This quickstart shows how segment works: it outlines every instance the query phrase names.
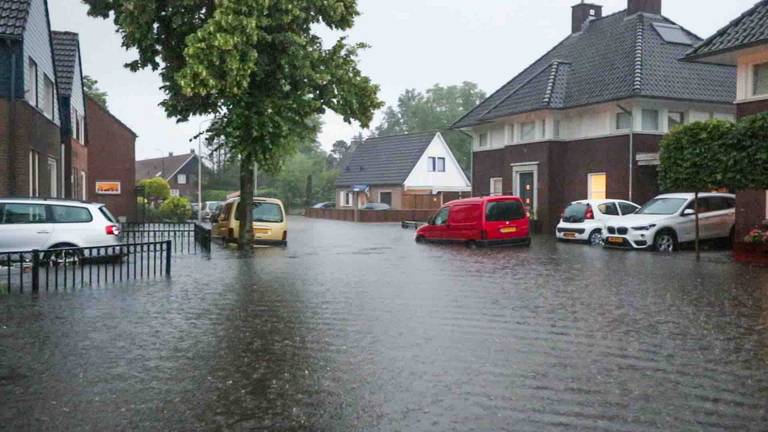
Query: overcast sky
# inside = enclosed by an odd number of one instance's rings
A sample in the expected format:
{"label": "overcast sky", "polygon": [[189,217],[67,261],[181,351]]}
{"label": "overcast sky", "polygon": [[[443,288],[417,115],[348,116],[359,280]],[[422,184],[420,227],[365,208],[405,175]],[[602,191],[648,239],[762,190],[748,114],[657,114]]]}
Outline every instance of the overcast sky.
{"label": "overcast sky", "polygon": [[[437,83],[446,85],[472,81],[489,93],[495,90],[567,36],[570,31],[571,6],[579,0],[358,0],[362,15],[349,35],[352,41],[365,42],[373,46],[361,56],[361,69],[381,86],[380,98],[388,104],[396,103],[399,93],[409,88],[423,90]],[[183,153],[197,145],[189,140],[198,133],[200,118],[181,125],[166,116],[158,104],[163,99],[159,77],[151,71],[132,73],[122,67],[133,56],[121,47],[121,41],[111,22],[88,17],[80,0],[48,0],[53,29],[80,32],[84,71],[98,80],[101,88],[109,93],[109,109],[138,133],[137,158],[157,157],[168,152]],[[757,0],[663,0],[664,15],[702,37],[707,37],[754,4]],[[361,128],[345,124],[337,115],[330,113],[324,117],[324,128],[319,140],[326,149],[338,139],[348,140]],[[597,0],[604,8],[604,15],[626,8],[626,0]],[[322,35],[329,39],[339,35],[326,32]]]}

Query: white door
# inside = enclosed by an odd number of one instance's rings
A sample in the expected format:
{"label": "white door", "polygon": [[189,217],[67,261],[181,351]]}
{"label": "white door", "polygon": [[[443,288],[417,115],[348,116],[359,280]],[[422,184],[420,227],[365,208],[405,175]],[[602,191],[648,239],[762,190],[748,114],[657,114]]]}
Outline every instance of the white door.
{"label": "white door", "polygon": [[0,252],[13,252],[47,248],[49,240],[52,236],[53,226],[47,219],[45,206],[40,204],[10,203],[0,206]]}

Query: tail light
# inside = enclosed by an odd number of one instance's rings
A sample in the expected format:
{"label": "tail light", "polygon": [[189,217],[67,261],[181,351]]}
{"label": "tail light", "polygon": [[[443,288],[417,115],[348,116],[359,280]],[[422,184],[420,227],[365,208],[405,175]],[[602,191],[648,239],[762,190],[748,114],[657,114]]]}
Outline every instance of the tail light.
{"label": "tail light", "polygon": [[120,227],[116,225],[109,225],[105,227],[105,228],[106,235],[117,236],[121,235],[120,234]]}
{"label": "tail light", "polygon": [[587,206],[587,208],[585,212],[585,217],[584,215],[585,220],[594,220],[594,214],[593,210],[591,206]]}

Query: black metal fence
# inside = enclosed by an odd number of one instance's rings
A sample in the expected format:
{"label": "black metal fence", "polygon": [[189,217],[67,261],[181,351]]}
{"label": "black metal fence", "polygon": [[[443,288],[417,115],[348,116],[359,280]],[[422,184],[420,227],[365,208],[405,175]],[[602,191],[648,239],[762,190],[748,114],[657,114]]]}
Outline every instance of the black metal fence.
{"label": "black metal fence", "polygon": [[100,247],[78,248],[69,248],[0,253],[0,291],[11,292],[63,290],[128,281],[171,276],[172,240],[157,242],[150,242]]}
{"label": "black metal fence", "polygon": [[173,253],[182,254],[186,253],[195,254],[201,251],[208,253],[211,251],[211,229],[196,223],[126,223],[122,225],[121,239],[124,244],[131,244],[145,242],[172,241]]}

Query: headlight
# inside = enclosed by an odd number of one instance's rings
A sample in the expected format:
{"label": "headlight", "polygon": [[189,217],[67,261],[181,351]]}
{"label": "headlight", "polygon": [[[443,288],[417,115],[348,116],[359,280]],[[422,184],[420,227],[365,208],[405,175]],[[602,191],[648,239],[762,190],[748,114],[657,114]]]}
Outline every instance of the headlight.
{"label": "headlight", "polygon": [[648,231],[651,229],[656,227],[656,225],[646,225],[648,226],[644,226],[632,227],[633,232],[634,231]]}

